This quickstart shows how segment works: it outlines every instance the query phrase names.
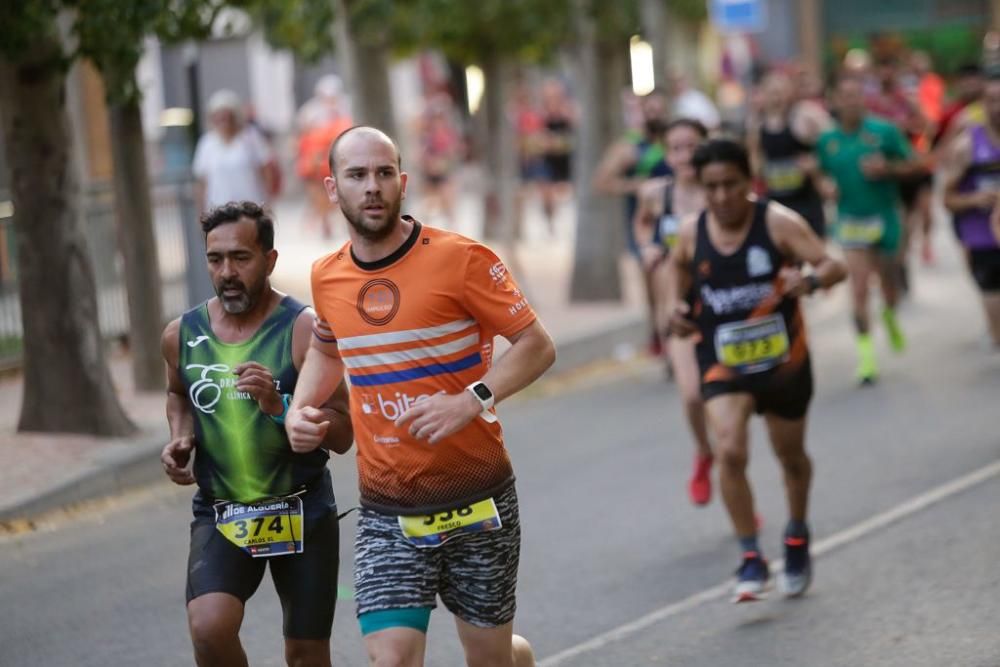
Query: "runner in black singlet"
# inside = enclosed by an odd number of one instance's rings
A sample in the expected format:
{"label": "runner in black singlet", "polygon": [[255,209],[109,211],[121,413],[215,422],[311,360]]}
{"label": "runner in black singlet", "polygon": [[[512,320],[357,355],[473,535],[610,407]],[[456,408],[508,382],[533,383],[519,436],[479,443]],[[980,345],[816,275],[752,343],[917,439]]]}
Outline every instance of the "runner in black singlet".
{"label": "runner in black singlet", "polygon": [[[677,240],[681,220],[703,209],[705,205],[704,193],[697,180],[691,160],[699,144],[707,138],[707,129],[696,120],[678,119],[669,124],[665,133],[666,158],[675,175],[671,178],[650,179],[640,190],[639,203],[634,222],[634,233],[640,248],[642,261],[653,273],[654,298],[657,306],[656,319],[660,327],[665,325],[664,309],[669,291],[665,260]],[[692,472],[688,482],[688,495],[694,505],[707,505],[711,498],[711,471],[713,459],[706,425],[693,340],[674,337],[666,342],[668,361],[678,385],[687,419],[695,442],[695,454]]]}
{"label": "runner in black singlet", "polygon": [[791,80],[784,72],[774,71],[769,73],[762,83],[763,110],[759,119],[749,125],[748,142],[756,172],[763,181],[768,198],[790,208],[805,218],[814,232],[822,238],[825,234],[825,219],[822,199],[816,185],[819,170],[815,154],[815,144],[819,134],[831,126],[832,120],[823,108],[811,100],[794,100]]}
{"label": "runner in black singlet", "polygon": [[[812,465],[805,449],[805,418],[812,391],[812,376],[805,331],[797,298],[841,281],[846,274],[843,264],[827,255],[824,243],[798,214],[779,204],[757,201],[751,197],[751,175],[748,154],[741,144],[728,140],[712,140],[697,149],[693,162],[707,199],[707,211],[684,222],[669,264],[671,287],[670,330],[678,336],[700,335],[696,347],[706,411],[719,466],[721,491],[743,553],[733,599],[737,602],[761,599],[770,574],[758,543],[752,494],[746,475],[748,452],[748,421],[754,412],[764,415],[786,484],[790,518],[785,533],[785,568],[778,581],[785,596],[804,594],[811,580],[807,507]],[[797,266],[809,264],[813,271],[804,275]],[[694,304],[686,301],[693,290]]]}

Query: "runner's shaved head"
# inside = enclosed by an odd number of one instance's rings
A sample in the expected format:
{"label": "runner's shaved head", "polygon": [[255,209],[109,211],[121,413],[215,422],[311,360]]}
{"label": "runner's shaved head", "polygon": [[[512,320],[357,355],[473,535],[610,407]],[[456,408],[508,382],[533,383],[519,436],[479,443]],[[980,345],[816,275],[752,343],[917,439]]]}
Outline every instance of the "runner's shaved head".
{"label": "runner's shaved head", "polygon": [[384,142],[392,147],[397,159],[397,167],[401,169],[401,158],[400,151],[396,143],[386,134],[375,127],[359,125],[360,126],[354,126],[341,133],[331,145],[328,158],[331,173],[336,179],[336,165],[344,142],[350,142],[364,138],[371,139],[375,139]]}

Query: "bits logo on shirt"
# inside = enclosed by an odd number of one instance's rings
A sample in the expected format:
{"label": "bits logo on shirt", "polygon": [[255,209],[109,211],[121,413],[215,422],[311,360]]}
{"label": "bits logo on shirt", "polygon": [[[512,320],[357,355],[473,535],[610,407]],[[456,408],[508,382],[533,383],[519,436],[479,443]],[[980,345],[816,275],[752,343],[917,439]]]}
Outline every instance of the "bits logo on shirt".
{"label": "bits logo on shirt", "polygon": [[386,398],[379,392],[373,395],[365,393],[361,395],[361,409],[363,414],[368,416],[379,415],[390,421],[394,421],[418,402],[429,398],[430,394],[422,394],[414,397],[404,392],[395,392],[393,396]]}
{"label": "bits logo on shirt", "polygon": [[398,288],[392,281],[385,279],[375,279],[366,283],[359,292],[357,303],[357,310],[361,317],[369,324],[377,326],[385,325],[392,320],[399,310],[400,302],[400,293]]}

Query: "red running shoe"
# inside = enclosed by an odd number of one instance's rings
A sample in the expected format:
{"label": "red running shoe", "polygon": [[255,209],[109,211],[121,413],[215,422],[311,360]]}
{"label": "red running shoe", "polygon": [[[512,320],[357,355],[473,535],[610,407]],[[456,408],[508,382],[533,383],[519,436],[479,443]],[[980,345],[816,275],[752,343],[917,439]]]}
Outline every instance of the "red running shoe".
{"label": "red running shoe", "polygon": [[693,473],[688,483],[688,491],[691,502],[696,505],[701,506],[708,504],[710,502],[712,493],[711,470],[713,462],[713,457],[697,454],[695,457]]}

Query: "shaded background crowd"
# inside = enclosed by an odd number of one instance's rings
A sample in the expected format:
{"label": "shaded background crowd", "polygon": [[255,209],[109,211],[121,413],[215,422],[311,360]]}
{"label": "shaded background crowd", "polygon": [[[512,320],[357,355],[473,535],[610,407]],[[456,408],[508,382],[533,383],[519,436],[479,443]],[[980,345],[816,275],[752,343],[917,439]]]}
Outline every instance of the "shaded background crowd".
{"label": "shaded background crowd", "polygon": [[[665,124],[675,118],[695,118],[712,132],[750,138],[770,105],[807,103],[829,112],[829,83],[846,70],[863,79],[867,109],[899,126],[927,158],[927,170],[982,93],[984,76],[1000,61],[1000,39],[988,29],[1000,20],[999,2],[918,0],[866,4],[857,0],[636,0],[621,3],[433,0],[395,4],[369,0],[174,0],[153,11],[108,2],[5,8],[0,53],[0,362],[28,378],[21,428],[127,434],[130,425],[108,386],[104,348],[89,343],[100,337],[121,339],[129,345],[137,388],[158,388],[162,381],[157,340],[162,322],[211,293],[200,269],[200,241],[194,221],[203,209],[237,198],[267,202],[277,214],[279,241],[311,244],[319,255],[347,235],[323,188],[329,142],[354,123],[374,124],[398,139],[411,180],[406,210],[426,222],[490,240],[514,255],[521,246],[571,246],[571,301],[620,300],[631,227],[628,207],[594,187],[600,164],[617,141],[660,145]],[[929,195],[910,207],[907,229],[924,262],[934,262],[932,199]],[[39,395],[63,397],[68,409],[52,415],[29,407]],[[81,340],[69,346],[44,334],[52,321],[66,322],[60,340]],[[50,370],[57,367],[79,369],[68,376]]]}

